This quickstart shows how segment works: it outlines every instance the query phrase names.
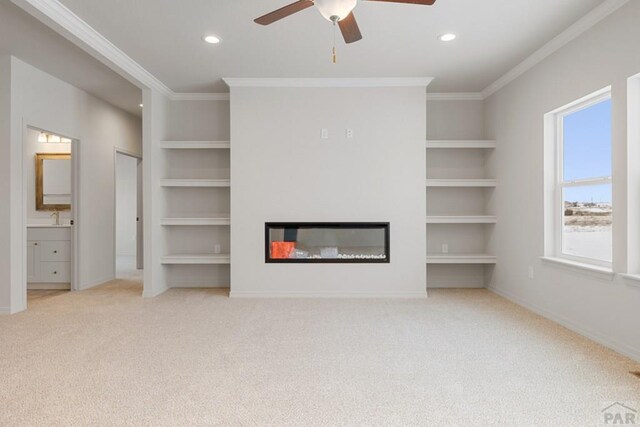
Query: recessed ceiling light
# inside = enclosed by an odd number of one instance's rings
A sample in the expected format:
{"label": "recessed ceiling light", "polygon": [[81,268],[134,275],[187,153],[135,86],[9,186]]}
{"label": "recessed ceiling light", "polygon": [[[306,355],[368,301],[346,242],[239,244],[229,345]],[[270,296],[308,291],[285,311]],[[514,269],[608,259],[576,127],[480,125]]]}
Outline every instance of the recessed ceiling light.
{"label": "recessed ceiling light", "polygon": [[455,34],[451,33],[445,33],[447,34],[443,34],[438,37],[440,41],[447,42],[455,40],[457,36]]}
{"label": "recessed ceiling light", "polygon": [[138,105],[140,106],[138,107],[143,108],[143,104],[142,103]]}
{"label": "recessed ceiling light", "polygon": [[204,41],[211,44],[217,44],[221,42],[221,38],[217,36],[213,35],[209,35],[207,36],[203,36],[203,41]]}

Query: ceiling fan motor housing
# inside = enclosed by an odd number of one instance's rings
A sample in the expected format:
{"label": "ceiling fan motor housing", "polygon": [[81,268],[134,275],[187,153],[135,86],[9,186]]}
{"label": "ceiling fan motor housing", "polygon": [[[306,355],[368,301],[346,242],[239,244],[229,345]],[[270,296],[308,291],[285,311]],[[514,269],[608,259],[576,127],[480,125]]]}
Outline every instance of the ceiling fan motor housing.
{"label": "ceiling fan motor housing", "polygon": [[348,16],[357,4],[357,0],[315,0],[314,3],[324,18],[332,22],[335,22],[343,19]]}

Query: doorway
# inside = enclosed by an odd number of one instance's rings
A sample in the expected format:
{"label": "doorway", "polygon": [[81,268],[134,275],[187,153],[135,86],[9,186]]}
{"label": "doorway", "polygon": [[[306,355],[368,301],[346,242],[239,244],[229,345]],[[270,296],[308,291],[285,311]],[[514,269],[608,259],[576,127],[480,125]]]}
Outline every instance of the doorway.
{"label": "doorway", "polygon": [[143,265],[143,235],[142,212],[142,159],[134,154],[116,148],[115,158],[115,277],[119,279],[141,281]]}
{"label": "doorway", "polygon": [[25,297],[28,291],[32,293],[62,292],[76,289],[77,284],[76,265],[77,234],[74,225],[78,205],[77,178],[78,141],[40,128],[25,126],[23,136],[24,180],[23,192],[26,256]]}

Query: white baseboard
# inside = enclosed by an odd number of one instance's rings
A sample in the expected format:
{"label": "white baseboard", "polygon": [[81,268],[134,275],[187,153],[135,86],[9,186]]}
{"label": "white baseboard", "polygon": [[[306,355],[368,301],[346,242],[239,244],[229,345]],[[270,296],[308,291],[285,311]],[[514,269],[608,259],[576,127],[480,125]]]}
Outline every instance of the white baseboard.
{"label": "white baseboard", "polygon": [[158,296],[169,290],[169,287],[163,287],[163,288],[156,290],[150,290],[144,289],[142,294],[143,298],[153,298]]}
{"label": "white baseboard", "polygon": [[85,290],[104,284],[109,282],[115,280],[115,275],[111,275],[109,276],[101,279],[86,283],[84,283],[79,286],[79,290]]}
{"label": "white baseboard", "polygon": [[606,337],[597,332],[587,330],[575,324],[571,321],[561,316],[527,302],[520,298],[509,293],[490,286],[488,290],[510,301],[527,309],[567,328],[585,337],[617,352],[640,363],[640,349],[634,348]]}
{"label": "white baseboard", "polygon": [[70,290],[71,287],[69,283],[27,283],[27,290]]}
{"label": "white baseboard", "polygon": [[210,289],[229,289],[230,287],[229,283],[217,283],[219,284],[208,282],[176,282],[174,283],[169,283],[169,288],[187,288]]}
{"label": "white baseboard", "polygon": [[232,298],[343,298],[347,299],[356,298],[360,298],[364,299],[371,298],[380,299],[378,298],[401,299],[422,299],[427,298],[427,292],[426,291],[415,292],[393,293],[370,293],[366,292],[358,293],[347,293],[339,292],[329,293],[281,292],[245,292],[231,291],[229,296]]}
{"label": "white baseboard", "polygon": [[0,307],[0,314],[11,314],[11,310],[10,307]]}

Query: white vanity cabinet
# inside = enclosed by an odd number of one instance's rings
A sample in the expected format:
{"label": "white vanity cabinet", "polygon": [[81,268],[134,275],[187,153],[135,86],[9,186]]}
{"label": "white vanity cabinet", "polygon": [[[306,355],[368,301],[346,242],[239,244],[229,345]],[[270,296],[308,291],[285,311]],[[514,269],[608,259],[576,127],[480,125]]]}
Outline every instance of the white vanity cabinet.
{"label": "white vanity cabinet", "polygon": [[29,289],[69,289],[71,280],[71,231],[69,226],[54,226],[50,227],[42,226],[30,226],[27,230],[27,281]]}

